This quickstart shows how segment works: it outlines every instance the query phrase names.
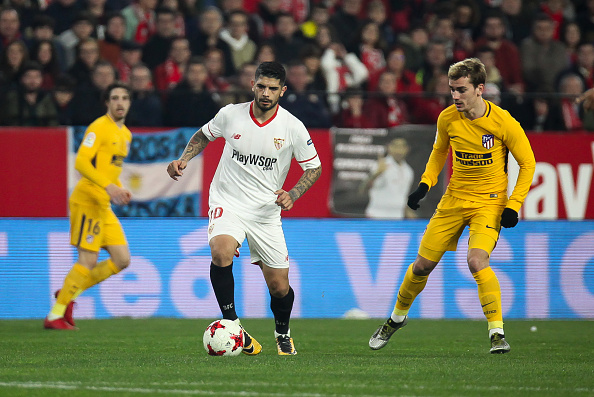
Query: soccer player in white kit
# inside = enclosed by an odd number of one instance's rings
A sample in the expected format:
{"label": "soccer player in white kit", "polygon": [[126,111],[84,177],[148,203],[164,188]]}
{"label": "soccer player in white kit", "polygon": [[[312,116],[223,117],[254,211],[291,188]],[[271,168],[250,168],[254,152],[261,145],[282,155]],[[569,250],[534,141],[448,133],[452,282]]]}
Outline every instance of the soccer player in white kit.
{"label": "soccer player in white kit", "polygon": [[[167,169],[169,176],[175,180],[182,175],[188,161],[201,152],[210,141],[223,136],[226,143],[209,191],[209,222],[208,235],[212,258],[210,270],[211,283],[224,318],[239,322],[234,303],[234,280],[232,271],[233,257],[243,242],[247,237],[252,262],[261,268],[271,296],[271,308],[275,321],[275,336],[279,355],[293,355],[297,353],[290,335],[289,322],[295,294],[289,283],[289,258],[281,223],[280,210],[291,210],[295,201],[311,187],[321,174],[321,163],[309,134],[302,122],[277,104],[287,89],[285,85],[286,72],[283,66],[276,62],[264,62],[259,65],[252,86],[254,102],[227,105],[210,121],[194,134],[180,158],[171,162]],[[294,187],[287,192],[282,187],[294,156],[304,172]],[[262,346],[244,330],[245,339],[243,352],[249,355],[261,353]]]}

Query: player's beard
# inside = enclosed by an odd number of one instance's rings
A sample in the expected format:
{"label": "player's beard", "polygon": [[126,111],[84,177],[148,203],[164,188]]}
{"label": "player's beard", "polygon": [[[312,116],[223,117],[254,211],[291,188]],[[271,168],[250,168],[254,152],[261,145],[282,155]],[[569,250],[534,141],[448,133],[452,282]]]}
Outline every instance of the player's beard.
{"label": "player's beard", "polygon": [[278,102],[278,98],[276,101],[270,100],[270,103],[266,105],[262,105],[260,102],[260,99],[256,98],[255,97],[255,103],[256,105],[261,111],[265,112],[273,108]]}

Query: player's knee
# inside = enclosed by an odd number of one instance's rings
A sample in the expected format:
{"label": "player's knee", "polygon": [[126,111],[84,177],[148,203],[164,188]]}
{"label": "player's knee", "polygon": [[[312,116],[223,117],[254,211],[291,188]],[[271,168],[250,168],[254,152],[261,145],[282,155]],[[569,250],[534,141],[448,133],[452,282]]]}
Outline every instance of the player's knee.
{"label": "player's knee", "polygon": [[222,267],[228,266],[232,263],[233,259],[233,253],[229,250],[219,246],[211,247],[212,262],[217,266]]}
{"label": "player's knee", "polygon": [[489,266],[488,256],[486,259],[482,257],[474,256],[469,256],[468,259],[468,264],[469,270],[473,273],[475,273]]}
{"label": "player's knee", "polygon": [[289,290],[289,284],[283,280],[272,280],[268,285],[269,290],[270,294],[276,298],[282,298],[288,294]]}

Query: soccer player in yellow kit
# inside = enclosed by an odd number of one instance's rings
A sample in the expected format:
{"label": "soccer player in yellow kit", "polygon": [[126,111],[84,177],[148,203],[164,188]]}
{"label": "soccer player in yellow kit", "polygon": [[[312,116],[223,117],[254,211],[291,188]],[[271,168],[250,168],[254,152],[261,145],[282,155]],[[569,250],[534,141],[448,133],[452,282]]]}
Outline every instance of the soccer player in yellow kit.
{"label": "soccer player in yellow kit", "polygon": [[[123,160],[127,157],[132,137],[131,131],[123,124],[131,104],[130,89],[125,85],[116,81],[105,90],[103,99],[107,107],[107,113],[90,124],[86,132],[76,157],[75,168],[82,176],[69,198],[71,244],[78,249],[78,259],[64,280],[63,287],[56,294],[56,302],[44,322],[45,329],[70,330],[76,329],[72,315],[74,299],[85,290],[127,267],[130,262],[130,255],[126,238],[122,226],[112,210],[110,202],[119,205],[127,204],[131,198],[131,193],[123,187],[119,179],[122,170]],[[97,264],[100,248],[105,248],[111,257]]]}
{"label": "soccer player in yellow kit", "polygon": [[[501,228],[514,227],[518,221],[518,212],[526,197],[532,182],[535,169],[535,159],[529,142],[520,124],[506,111],[482,98],[486,77],[485,66],[477,58],[470,58],[451,65],[448,72],[449,84],[454,104],[442,111],[437,121],[437,135],[430,157],[418,188],[409,196],[408,206],[415,210],[419,208],[419,202],[437,182],[438,175],[445,164],[450,147],[452,148],[453,171],[448,187],[428,225],[421,242],[417,257],[407,270],[397,296],[397,300],[392,315],[371,337],[369,343],[370,348],[376,350],[385,346],[394,332],[407,324],[407,315],[413,301],[426,285],[427,279],[446,251],[455,251],[460,237],[465,227],[469,226],[469,238],[467,258],[469,269],[477,283],[479,300],[487,320],[492,353],[506,353],[511,349],[504,336],[501,303],[501,290],[497,277],[489,265],[489,257],[496,245]],[[508,200],[507,192],[508,179],[507,172],[508,154],[510,150],[520,167],[519,175],[514,189]]]}

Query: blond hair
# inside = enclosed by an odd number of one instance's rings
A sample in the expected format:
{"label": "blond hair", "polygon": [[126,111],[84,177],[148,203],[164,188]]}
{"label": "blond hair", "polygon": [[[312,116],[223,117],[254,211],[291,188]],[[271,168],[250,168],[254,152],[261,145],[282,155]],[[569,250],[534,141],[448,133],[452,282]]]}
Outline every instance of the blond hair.
{"label": "blond hair", "polygon": [[486,70],[484,64],[477,58],[468,58],[451,65],[448,71],[448,78],[451,80],[457,80],[464,77],[468,77],[471,84],[476,88],[480,84],[486,84]]}

